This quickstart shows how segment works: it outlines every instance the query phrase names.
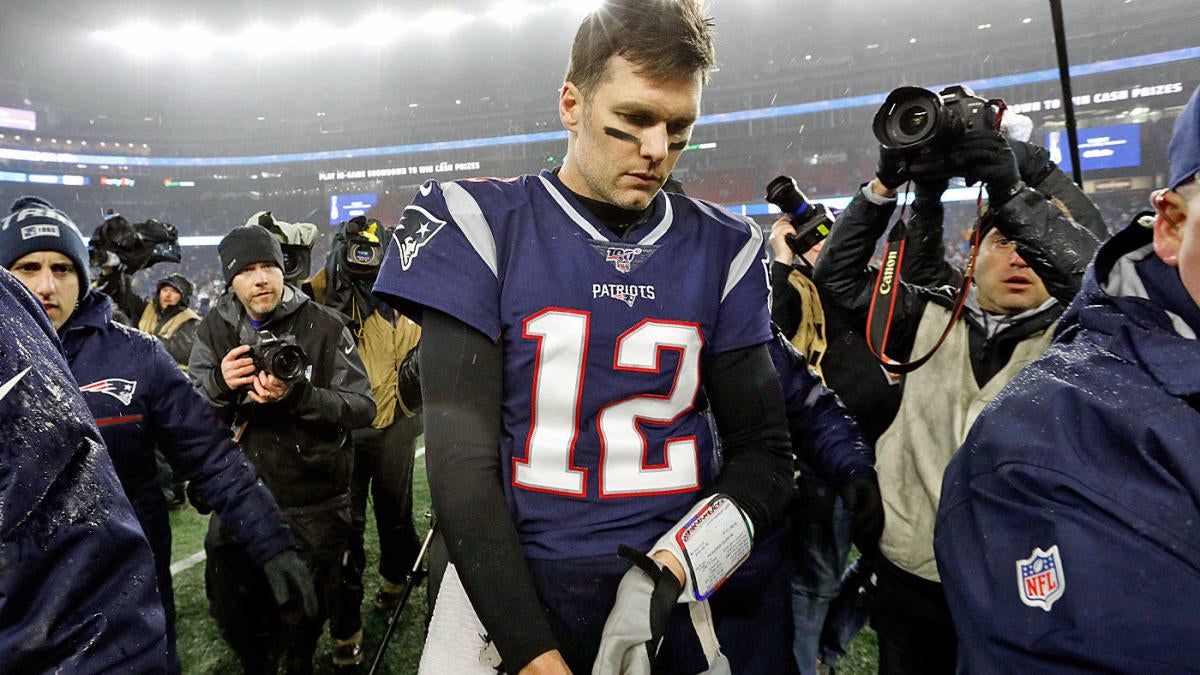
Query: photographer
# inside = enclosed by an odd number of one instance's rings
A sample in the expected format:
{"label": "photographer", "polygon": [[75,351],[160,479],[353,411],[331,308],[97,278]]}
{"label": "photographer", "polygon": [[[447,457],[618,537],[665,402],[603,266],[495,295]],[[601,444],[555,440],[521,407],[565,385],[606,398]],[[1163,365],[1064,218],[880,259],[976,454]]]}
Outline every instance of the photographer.
{"label": "photographer", "polygon": [[421,335],[420,327],[371,294],[389,234],[378,221],[359,216],[339,226],[324,266],[310,282],[315,296],[325,305],[345,315],[368,375],[378,411],[370,426],[353,431],[355,460],[351,489],[353,532],[349,549],[338,571],[338,587],[331,600],[330,630],[334,643],[334,667],[356,665],[362,662],[362,624],[363,575],[366,564],[364,545],[368,494],[373,498],[380,553],[378,572],[382,578],[374,603],[378,609],[393,610],[405,592],[403,581],[419,555],[419,543],[412,519],[412,485],[417,437],[422,433],[420,385],[417,370],[417,345]]}
{"label": "photographer", "polygon": [[[767,198],[784,212],[772,225],[769,243],[774,258],[769,271],[772,285],[771,317],[788,341],[806,357],[809,365],[837,395],[871,447],[891,421],[900,403],[899,378],[890,376],[869,353],[863,329],[864,323],[829,299],[825,290],[812,283],[812,265],[823,245],[833,215],[820,205],[810,205],[790,177],[780,176],[767,186]],[[796,494],[791,511],[794,571],[791,583],[794,634],[793,651],[801,675],[815,673],[818,661],[833,667],[846,645],[820,643],[830,604],[839,592],[840,581],[851,546],[854,513],[846,508],[841,492],[848,487],[802,451],[797,452]],[[944,248],[940,226],[940,203],[934,201],[931,207],[915,214],[906,238],[907,254],[902,274],[914,283],[934,284],[943,267]],[[856,633],[867,620],[863,612],[838,626],[837,633]],[[926,212],[936,206],[938,228],[921,227],[922,222],[935,215]],[[859,542],[860,551],[873,550],[873,543]]]}
{"label": "photographer", "polygon": [[[226,421],[237,428],[241,443],[298,536],[300,553],[315,579],[321,602],[318,616],[304,616],[287,606],[280,612],[267,602],[268,584],[251,564],[224,520],[213,517],[205,543],[207,592],[214,617],[247,672],[273,672],[276,667],[308,672],[323,623],[330,578],[351,536],[349,486],[354,455],[349,430],[367,425],[376,412],[368,381],[351,336],[335,315],[283,281],[283,257],[278,240],[263,227],[252,225],[234,228],[217,246],[228,289],[202,322],[189,364],[189,375]],[[271,372],[281,362],[289,372]]]}
{"label": "photographer", "polygon": [[[37,196],[18,198],[0,228],[0,264],[13,272],[38,298],[61,338],[63,353],[102,434],[117,475],[153,551],[158,588],[166,618],[168,672],[180,672],[175,645],[175,609],[170,565],[171,533],[165,498],[159,486],[154,450],[159,448],[196,498],[231,523],[231,535],[245,543],[244,556],[257,575],[265,575],[281,603],[289,595],[313,605],[311,582],[294,548],[295,543],[270,492],[257,479],[255,472],[204,399],[196,392],[160,342],[143,333],[112,321],[112,304],[108,296],[88,290],[87,252],[82,238],[72,220]],[[262,601],[275,604],[269,593]]]}
{"label": "photographer", "polygon": [[[899,411],[876,443],[877,467],[885,510],[885,524],[876,565],[877,586],[872,622],[879,636],[880,672],[917,673],[953,672],[957,642],[940,585],[932,547],[933,526],[944,467],[981,409],[1013,375],[1047,349],[1054,322],[1079,288],[1082,272],[1097,245],[1096,238],[1044,194],[1024,185],[1012,148],[1000,134],[985,128],[965,132],[942,147],[932,161],[917,161],[902,151],[882,147],[876,178],[862,188],[839,218],[814,269],[814,280],[834,302],[865,320],[872,302],[875,274],[867,265],[895,207],[896,189],[911,178],[919,184],[914,213],[930,213],[931,220],[923,226],[931,235],[939,229],[941,213],[928,207],[939,201],[948,175],[966,176],[968,183],[982,181],[988,193],[988,208],[976,225],[982,238],[972,287],[968,289],[963,314],[955,316],[953,289],[912,286],[900,281],[893,302],[886,355],[897,362],[929,353],[953,319],[947,339],[923,366],[905,375]],[[928,173],[911,171],[922,166],[936,167]]]}

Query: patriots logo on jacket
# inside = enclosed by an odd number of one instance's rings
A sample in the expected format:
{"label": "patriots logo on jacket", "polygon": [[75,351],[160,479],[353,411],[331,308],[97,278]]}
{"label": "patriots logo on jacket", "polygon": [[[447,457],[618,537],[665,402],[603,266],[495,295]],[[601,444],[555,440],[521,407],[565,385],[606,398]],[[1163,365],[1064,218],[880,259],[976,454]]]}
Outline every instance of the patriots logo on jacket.
{"label": "patriots logo on jacket", "polygon": [[1032,607],[1038,607],[1049,613],[1054,602],[1063,595],[1065,580],[1062,563],[1057,544],[1044,551],[1040,548],[1035,548],[1029,558],[1017,560],[1016,567],[1020,598],[1025,605]]}
{"label": "patriots logo on jacket", "polygon": [[136,389],[137,382],[118,378],[110,378],[92,383],[81,387],[81,391],[86,392],[107,394],[117,399],[127,406],[131,404],[133,395]]}
{"label": "patriots logo on jacket", "polygon": [[427,244],[445,225],[446,221],[437,218],[421,207],[413,205],[408,205],[402,214],[399,225],[393,235],[399,254],[402,270],[408,270],[421,248]]}

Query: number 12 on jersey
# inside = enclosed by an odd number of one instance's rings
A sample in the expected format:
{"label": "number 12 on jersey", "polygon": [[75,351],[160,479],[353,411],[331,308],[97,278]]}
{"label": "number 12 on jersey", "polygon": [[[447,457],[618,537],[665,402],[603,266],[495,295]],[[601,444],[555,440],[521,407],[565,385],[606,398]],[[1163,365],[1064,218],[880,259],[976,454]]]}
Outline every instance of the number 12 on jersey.
{"label": "number 12 on jersey", "polygon": [[[600,439],[599,483],[600,497],[630,497],[690,491],[699,489],[699,466],[695,436],[669,438],[664,441],[664,464],[655,465],[647,463],[647,441],[639,424],[668,424],[692,410],[700,385],[699,363],[703,340],[697,324],[646,319],[617,338],[612,370],[660,374],[660,356],[663,350],[676,350],[680,356],[669,395],[639,394],[609,403],[598,412],[597,426]],[[514,459],[514,484],[527,489],[581,497],[587,496],[587,469],[576,467],[573,460],[579,429],[579,410],[582,397],[589,340],[589,312],[551,308],[525,319],[523,337],[538,341],[533,388],[531,420],[524,459]]]}

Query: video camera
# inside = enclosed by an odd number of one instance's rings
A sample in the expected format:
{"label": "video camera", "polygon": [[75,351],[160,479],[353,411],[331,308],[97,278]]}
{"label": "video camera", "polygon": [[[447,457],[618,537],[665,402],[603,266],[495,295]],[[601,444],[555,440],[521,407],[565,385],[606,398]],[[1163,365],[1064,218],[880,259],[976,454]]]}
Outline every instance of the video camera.
{"label": "video camera", "polygon": [[359,215],[343,223],[344,248],[336,263],[351,277],[360,280],[375,280],[378,270],[384,256],[387,239],[387,231],[379,220]]}
{"label": "video camera", "polygon": [[181,257],[178,230],[171,224],[152,219],[137,223],[132,223],[119,214],[110,210],[105,216],[105,222],[95,229],[89,242],[89,258],[92,265],[102,268],[113,265],[113,257],[127,273],[132,273],[161,262],[180,263]]}
{"label": "video camera", "polygon": [[892,91],[874,117],[872,128],[875,136],[884,148],[902,151],[915,157],[933,157],[960,140],[967,131],[981,129],[997,131],[1003,103],[997,100],[987,100],[977,96],[970,88],[964,85],[945,87],[939,94],[919,87],[904,86]]}
{"label": "video camera", "polygon": [[278,337],[268,331],[258,331],[257,341],[251,345],[249,355],[257,369],[264,371],[289,385],[304,379],[309,362],[307,355],[298,344],[294,335],[286,335]]}
{"label": "video camera", "polygon": [[836,218],[831,209],[823,204],[814,204],[809,202],[792,177],[781,175],[770,181],[766,189],[766,200],[779,207],[784,214],[788,216],[796,233],[792,235],[786,235],[785,240],[796,255],[802,256],[827,236]]}

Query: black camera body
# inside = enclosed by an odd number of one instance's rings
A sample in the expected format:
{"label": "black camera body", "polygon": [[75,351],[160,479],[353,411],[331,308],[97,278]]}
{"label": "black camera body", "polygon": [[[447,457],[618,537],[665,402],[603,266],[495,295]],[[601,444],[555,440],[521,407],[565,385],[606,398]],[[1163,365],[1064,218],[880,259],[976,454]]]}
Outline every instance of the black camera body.
{"label": "black camera body", "polygon": [[997,103],[979,97],[966,85],[956,85],[944,88],[939,94],[919,87],[900,87],[892,91],[874,117],[872,128],[875,136],[884,148],[903,151],[915,155],[936,155],[959,140],[967,131],[981,129],[996,131],[999,125]]}
{"label": "black camera body", "polygon": [[802,256],[827,236],[836,218],[831,209],[823,204],[814,204],[809,202],[792,177],[781,175],[772,180],[766,187],[766,200],[779,207],[784,214],[788,216],[796,233],[792,235],[786,235],[785,240],[796,255]]}
{"label": "black camera body", "polygon": [[90,264],[97,267],[109,266],[113,255],[128,274],[150,267],[160,262],[180,263],[182,258],[178,231],[172,224],[152,219],[136,223],[132,223],[119,214],[110,213],[105,216],[105,222],[94,230],[89,243]]}
{"label": "black camera body", "polygon": [[257,369],[264,371],[290,385],[304,379],[309,362],[307,355],[298,344],[294,335],[286,335],[278,337],[268,331],[259,331],[257,341],[251,345],[249,355]]}

